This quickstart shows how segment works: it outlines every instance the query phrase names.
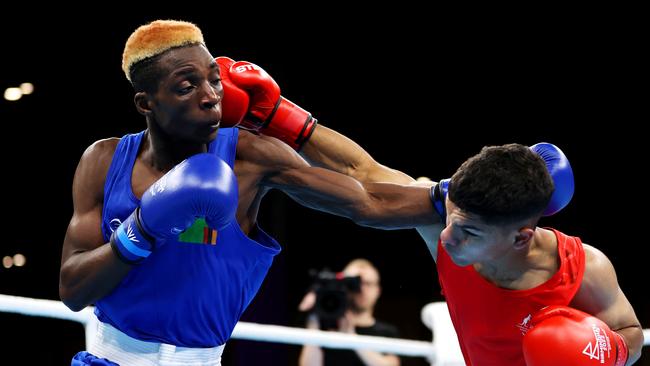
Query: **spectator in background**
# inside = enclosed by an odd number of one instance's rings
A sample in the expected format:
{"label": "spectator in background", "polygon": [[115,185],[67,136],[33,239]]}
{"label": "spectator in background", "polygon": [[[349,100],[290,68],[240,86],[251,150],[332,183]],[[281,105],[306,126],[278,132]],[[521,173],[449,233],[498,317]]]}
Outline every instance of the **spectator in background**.
{"label": "spectator in background", "polygon": [[[377,320],[374,315],[375,306],[381,293],[380,276],[376,267],[366,259],[354,259],[344,268],[343,273],[346,277],[360,276],[360,292],[350,292],[348,308],[343,317],[338,320],[338,331],[345,333],[389,337],[400,337],[397,328],[390,324]],[[353,366],[400,366],[400,360],[398,356],[391,354],[384,354],[373,351],[360,349],[354,350],[325,349],[312,345],[305,345],[302,350],[299,360],[299,366],[322,366],[326,365]],[[312,290],[305,297],[298,308],[302,311],[307,311],[314,308],[316,301],[316,294]],[[313,312],[308,316],[307,329],[320,329],[319,317]]]}

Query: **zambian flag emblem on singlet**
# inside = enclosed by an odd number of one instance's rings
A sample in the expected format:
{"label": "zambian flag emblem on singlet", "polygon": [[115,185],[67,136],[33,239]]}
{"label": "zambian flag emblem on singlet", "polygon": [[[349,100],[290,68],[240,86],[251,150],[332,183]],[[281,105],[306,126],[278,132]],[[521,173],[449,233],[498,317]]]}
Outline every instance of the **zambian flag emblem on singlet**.
{"label": "zambian flag emblem on singlet", "polygon": [[198,218],[190,227],[180,234],[178,240],[181,242],[201,244],[205,244],[216,245],[217,235],[217,230],[209,228],[204,218]]}

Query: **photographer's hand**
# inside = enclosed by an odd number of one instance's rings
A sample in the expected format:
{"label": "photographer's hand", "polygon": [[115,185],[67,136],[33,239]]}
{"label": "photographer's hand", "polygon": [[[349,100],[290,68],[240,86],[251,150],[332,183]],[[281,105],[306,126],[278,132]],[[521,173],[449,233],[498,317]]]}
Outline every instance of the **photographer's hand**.
{"label": "photographer's hand", "polygon": [[313,290],[306,293],[306,294],[300,303],[298,309],[299,311],[304,312],[310,311],[314,308],[316,300],[316,294]]}
{"label": "photographer's hand", "polygon": [[[316,299],[316,293],[313,291],[308,291],[298,306],[298,310],[302,312],[308,312],[312,311],[315,305]],[[307,315],[306,322],[306,329],[320,329],[320,323],[317,315],[312,312]]]}
{"label": "photographer's hand", "polygon": [[344,316],[339,319],[338,324],[339,328],[339,332],[351,334],[356,334],[355,324],[354,320],[354,316],[351,311],[350,312],[349,310],[345,312]]}

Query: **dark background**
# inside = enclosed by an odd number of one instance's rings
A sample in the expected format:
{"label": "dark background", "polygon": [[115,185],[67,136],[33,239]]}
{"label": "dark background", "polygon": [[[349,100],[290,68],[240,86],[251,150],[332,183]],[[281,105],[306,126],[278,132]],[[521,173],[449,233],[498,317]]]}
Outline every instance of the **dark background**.
{"label": "dark background", "polygon": [[[438,179],[449,177],[462,162],[488,144],[551,142],[561,147],[572,163],[576,184],[575,197],[566,209],[541,223],[581,237],[607,254],[617,270],[618,280],[645,328],[650,327],[650,302],[646,294],[644,249],[647,233],[645,172],[647,148],[643,124],[647,124],[647,79],[641,77],[646,69],[639,34],[641,29],[629,10],[623,13],[602,9],[598,13],[558,11],[549,18],[527,10],[515,18],[496,18],[466,13],[427,12],[417,8],[375,8],[372,12],[310,7],[309,15],[282,17],[225,12],[222,7],[205,5],[206,9],[195,11],[152,11],[100,19],[101,11],[76,10],[49,17],[46,9],[2,14],[1,90],[27,81],[35,84],[35,93],[15,102],[0,101],[5,228],[0,257],[21,252],[28,258],[25,268],[0,269],[0,293],[56,300],[61,245],[71,213],[71,182],[77,162],[86,147],[98,139],[142,130],[146,125],[132,104],[132,90],[121,70],[122,45],[137,26],[161,17],[197,22],[213,55],[254,62],[266,69],[281,86],[283,95],[311,112],[320,122],[354,139],[382,163],[413,175]],[[259,218],[262,226],[282,243],[284,251],[277,258],[261,290],[242,320],[300,327],[302,319],[295,309],[309,284],[308,269],[339,269],[356,256],[370,259],[382,272],[383,294],[376,310],[377,317],[397,325],[405,339],[431,340],[431,333],[420,321],[420,309],[428,302],[442,300],[433,261],[416,231],[380,231],[358,227],[349,221],[303,208],[278,192],[272,192],[264,201]],[[55,320],[0,314],[0,328],[5,335],[0,346],[0,362],[26,356],[34,364],[66,364],[71,356],[84,347],[82,326]],[[231,340],[224,353],[224,365],[294,365],[299,346]],[[405,357],[402,365],[425,365],[423,359]],[[639,364],[650,365],[649,349]],[[292,9],[301,15],[306,9]]]}

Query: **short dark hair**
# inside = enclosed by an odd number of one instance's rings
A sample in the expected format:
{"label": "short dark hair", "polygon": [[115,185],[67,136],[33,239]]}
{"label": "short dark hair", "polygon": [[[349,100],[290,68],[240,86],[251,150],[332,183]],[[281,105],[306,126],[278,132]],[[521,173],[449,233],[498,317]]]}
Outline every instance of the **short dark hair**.
{"label": "short dark hair", "polygon": [[452,177],[449,186],[449,199],[462,210],[472,214],[479,215],[484,222],[489,225],[506,225],[534,218],[539,219],[549,202],[554,190],[554,184],[543,159],[526,146],[518,144],[507,144],[500,146],[492,146],[484,147],[480,153],[470,158],[463,163]]}
{"label": "short dark hair", "polygon": [[157,91],[159,83],[165,71],[159,66],[159,61],[166,52],[139,61],[133,64],[130,69],[130,80],[132,85],[136,92],[143,92],[153,93]]}

